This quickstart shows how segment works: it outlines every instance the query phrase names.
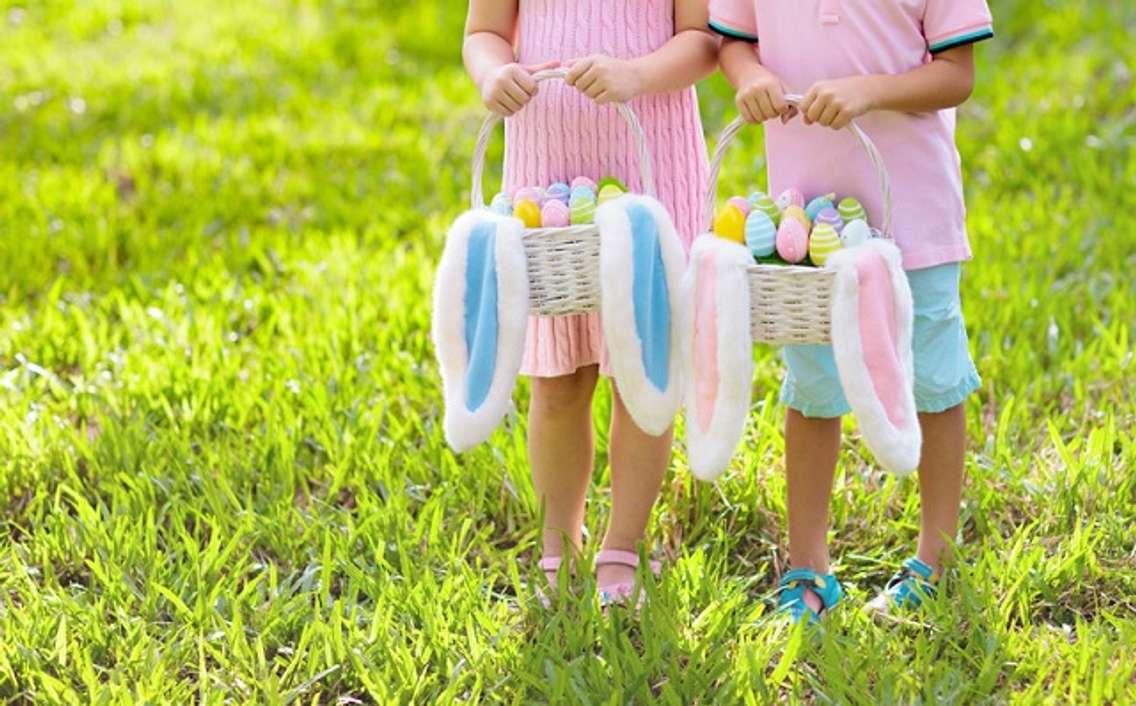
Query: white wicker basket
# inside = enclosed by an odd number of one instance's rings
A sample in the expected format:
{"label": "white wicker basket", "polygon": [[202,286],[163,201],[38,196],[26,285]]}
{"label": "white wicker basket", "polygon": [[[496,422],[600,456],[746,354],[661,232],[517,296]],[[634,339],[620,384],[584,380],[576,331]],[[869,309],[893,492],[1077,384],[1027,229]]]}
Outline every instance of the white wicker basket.
{"label": "white wicker basket", "polygon": [[[596,225],[588,224],[557,228],[527,228],[523,240],[526,252],[530,285],[530,308],[533,315],[546,316],[584,313],[598,310],[600,298],[599,269],[599,235]],[[482,184],[486,151],[490,137],[501,118],[493,115],[486,118],[480,129],[472,163],[471,205],[475,209],[485,207]],[[616,108],[627,123],[639,150],[641,186],[646,194],[655,196],[652,164],[644,133],[637,117],[627,104],[614,104]],[[566,78],[567,71],[562,68],[534,73],[536,81]]]}
{"label": "white wicker basket", "polygon": [[[747,269],[750,288],[750,322],[753,341],[774,345],[795,344],[822,344],[831,342],[831,302],[835,272],[822,268],[802,266],[755,264]],[[884,203],[883,226],[877,235],[891,239],[892,199],[888,174],[878,149],[861,127],[854,122],[847,127],[858,139],[876,168]],[[711,165],[707,201],[706,223],[709,231],[714,211],[718,178],[725,153],[739,131],[746,123],[740,116],[728,125],[719,137]],[[801,96],[791,95],[785,99],[793,105],[799,104]]]}

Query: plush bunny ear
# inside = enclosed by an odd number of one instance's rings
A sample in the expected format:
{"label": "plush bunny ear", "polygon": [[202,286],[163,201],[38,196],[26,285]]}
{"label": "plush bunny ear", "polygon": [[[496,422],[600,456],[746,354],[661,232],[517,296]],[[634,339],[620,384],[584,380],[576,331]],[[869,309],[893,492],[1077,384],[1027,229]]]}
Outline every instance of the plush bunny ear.
{"label": "plush bunny ear", "polygon": [[455,451],[464,451],[487,439],[511,407],[512,393],[520,366],[529,311],[527,264],[521,239],[524,225],[518,220],[480,210],[464,213],[451,227],[435,278],[432,336],[443,380],[445,403],[444,431],[448,443]]}
{"label": "plush bunny ear", "polygon": [[839,251],[831,256],[826,266],[837,271],[832,312],[832,343],[839,376],[847,399],[858,421],[864,441],[885,470],[901,476],[912,472],[919,464],[922,438],[915,404],[912,341],[913,317],[912,296],[898,249],[887,240],[875,239],[859,246]]}
{"label": "plush bunny ear", "polygon": [[671,426],[681,399],[682,384],[678,326],[682,318],[681,303],[677,298],[686,261],[684,250],[669,215],[663,206],[652,197],[625,195],[606,203],[597,209],[595,221],[600,233],[601,321],[614,379],[623,401],[636,424],[649,435],[661,435]]}
{"label": "plush bunny ear", "polygon": [[727,467],[741,438],[750,407],[753,369],[752,339],[750,325],[750,292],[746,269],[753,261],[749,251],[741,245],[707,234],[696,239],[691,254],[691,263],[683,283],[683,298],[691,303],[690,314],[683,331],[684,362],[686,369],[686,428],[689,462],[694,475],[703,480],[713,480]]}

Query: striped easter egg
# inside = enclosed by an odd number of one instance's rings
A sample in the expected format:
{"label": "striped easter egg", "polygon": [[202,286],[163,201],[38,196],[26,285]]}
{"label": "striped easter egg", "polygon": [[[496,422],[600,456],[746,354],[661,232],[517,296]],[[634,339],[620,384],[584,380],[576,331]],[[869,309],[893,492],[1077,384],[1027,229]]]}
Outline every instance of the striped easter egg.
{"label": "striped easter egg", "polygon": [[568,184],[561,182],[557,182],[548,187],[546,191],[546,195],[548,199],[561,201],[563,204],[567,205],[569,201],[571,191]]}
{"label": "striped easter egg", "polygon": [[806,215],[812,220],[816,221],[819,213],[825,209],[835,209],[834,194],[820,196],[813,199],[805,206]]}
{"label": "striped easter egg", "polygon": [[594,220],[596,205],[596,200],[586,197],[582,197],[573,199],[570,206],[570,221],[572,225],[592,224]]}
{"label": "striped easter egg", "polygon": [[598,203],[603,204],[623,195],[624,191],[618,186],[612,183],[608,183],[601,187],[598,194]]}
{"label": "striped easter egg", "polygon": [[752,254],[757,258],[763,258],[771,256],[775,252],[777,228],[767,214],[759,210],[752,210],[746,218],[744,234],[746,243]]}
{"label": "striped easter egg", "polygon": [[831,226],[839,232],[844,227],[844,222],[839,213],[835,208],[826,208],[819,212],[814,222],[818,224],[824,223]]}
{"label": "striped easter egg", "polygon": [[763,211],[775,224],[779,224],[781,219],[781,210],[777,205],[773,199],[766,194],[761,194],[753,204],[753,209]]}
{"label": "striped easter egg", "polygon": [[820,223],[813,230],[809,242],[809,255],[814,265],[820,267],[824,265],[831,254],[841,248],[841,241],[835,228],[827,223]]}
{"label": "striped easter egg", "polygon": [[845,223],[858,219],[867,220],[867,214],[862,204],[854,198],[850,197],[846,197],[840,201],[838,209],[839,214]]}

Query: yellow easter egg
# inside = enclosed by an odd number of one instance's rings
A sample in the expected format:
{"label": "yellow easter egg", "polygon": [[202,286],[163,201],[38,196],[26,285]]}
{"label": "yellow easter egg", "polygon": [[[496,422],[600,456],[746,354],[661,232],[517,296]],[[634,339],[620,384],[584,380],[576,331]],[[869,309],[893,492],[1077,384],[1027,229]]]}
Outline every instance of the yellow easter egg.
{"label": "yellow easter egg", "polygon": [[520,219],[527,228],[537,228],[541,226],[541,208],[534,201],[525,199],[517,201],[514,205],[513,212],[514,217]]}
{"label": "yellow easter egg", "polygon": [[744,244],[745,240],[744,234],[746,217],[736,206],[726,205],[718,211],[713,224],[713,231],[716,236],[736,242]]}
{"label": "yellow easter egg", "polygon": [[783,217],[792,217],[802,224],[806,232],[810,231],[812,227],[812,224],[803,207],[791,204],[783,210]]}

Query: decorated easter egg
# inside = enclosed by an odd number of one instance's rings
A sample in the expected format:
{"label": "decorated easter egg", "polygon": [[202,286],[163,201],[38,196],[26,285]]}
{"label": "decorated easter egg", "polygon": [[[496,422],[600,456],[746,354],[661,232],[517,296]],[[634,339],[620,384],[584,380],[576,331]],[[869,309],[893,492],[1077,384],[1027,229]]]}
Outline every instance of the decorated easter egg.
{"label": "decorated easter egg", "polygon": [[532,228],[540,227],[542,218],[541,211],[541,207],[534,201],[527,199],[522,199],[515,202],[513,209],[513,215],[524,223],[525,227]]}
{"label": "decorated easter egg", "polygon": [[805,205],[804,195],[798,190],[793,188],[783,191],[776,201],[777,205],[784,211],[790,206],[795,206],[803,208]]}
{"label": "decorated easter egg", "polygon": [[844,247],[854,247],[863,243],[870,239],[872,234],[870,228],[865,220],[857,219],[846,224],[840,232],[840,236]]}
{"label": "decorated easter egg", "polygon": [[840,201],[838,209],[839,214],[845,223],[858,219],[867,221],[867,214],[862,204],[854,198],[850,197],[846,197]]}
{"label": "decorated easter egg", "polygon": [[598,195],[598,203],[601,204],[608,202],[623,195],[624,191],[618,186],[612,183],[608,183],[600,187]]}
{"label": "decorated easter egg", "polygon": [[569,185],[563,182],[557,182],[548,187],[546,191],[546,195],[548,199],[558,200],[566,205],[569,200],[571,191]]}
{"label": "decorated easter egg", "polygon": [[834,194],[820,196],[812,199],[805,208],[806,214],[811,220],[816,221],[819,213],[826,208],[830,208],[835,209]]}
{"label": "decorated easter egg", "polygon": [[596,182],[587,177],[580,176],[573,179],[570,184],[572,191],[580,187],[584,187],[593,193],[596,193],[597,187]]}
{"label": "decorated easter egg", "polygon": [[495,213],[506,216],[512,215],[512,202],[508,195],[504,193],[497,193],[492,199],[489,208]]}
{"label": "decorated easter egg", "polygon": [[775,251],[777,228],[767,214],[759,210],[753,210],[747,216],[744,229],[745,241],[752,254],[758,258],[770,257]]}
{"label": "decorated easter egg", "polygon": [[543,226],[547,228],[568,226],[570,222],[570,216],[569,207],[558,199],[552,198],[546,201],[541,210],[541,221]]}
{"label": "decorated easter egg", "polygon": [[578,198],[573,200],[570,206],[570,221],[572,225],[593,224],[596,206],[596,200],[589,198]]}
{"label": "decorated easter egg", "polygon": [[812,231],[809,241],[809,255],[814,265],[819,267],[824,265],[831,254],[841,248],[841,241],[835,228],[829,224],[819,223]]}
{"label": "decorated easter egg", "polygon": [[839,232],[843,228],[844,222],[839,213],[835,208],[824,208],[816,215],[815,223],[819,224],[823,223],[831,226]]}
{"label": "decorated easter egg", "polygon": [[812,223],[805,212],[803,207],[792,204],[783,210],[782,219],[790,218],[794,218],[802,225],[807,233],[812,227]]}
{"label": "decorated easter egg", "polygon": [[618,188],[622,192],[627,192],[628,190],[624,183],[611,175],[601,178],[596,187],[597,191],[601,191],[606,185],[612,185]]}
{"label": "decorated easter egg", "polygon": [[781,210],[770,196],[766,194],[761,194],[755,203],[754,201],[753,209],[763,211],[775,224],[779,224],[781,219]]}
{"label": "decorated easter egg", "polygon": [[530,201],[538,205],[542,204],[546,198],[544,189],[537,187],[523,187],[514,193],[514,209],[519,201]]}
{"label": "decorated easter egg", "polygon": [[750,194],[747,199],[749,202],[752,208],[756,207],[757,203],[767,196],[764,191],[758,190]]}
{"label": "decorated easter egg", "polygon": [[714,220],[713,227],[714,234],[725,239],[740,243],[745,243],[745,228],[746,216],[735,206],[727,204],[719,210]]}
{"label": "decorated easter egg", "polygon": [[752,207],[747,198],[736,196],[729,199],[727,203],[739,209],[744,215],[748,215],[752,209]]}
{"label": "decorated easter egg", "polygon": [[572,188],[569,199],[569,203],[579,198],[585,198],[594,201],[596,198],[596,193],[594,189],[586,185],[580,185]]}
{"label": "decorated easter egg", "polygon": [[781,223],[776,236],[776,252],[788,263],[799,263],[803,261],[808,253],[808,232],[802,224],[795,218],[785,217]]}

